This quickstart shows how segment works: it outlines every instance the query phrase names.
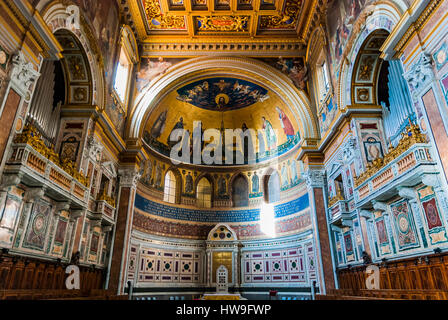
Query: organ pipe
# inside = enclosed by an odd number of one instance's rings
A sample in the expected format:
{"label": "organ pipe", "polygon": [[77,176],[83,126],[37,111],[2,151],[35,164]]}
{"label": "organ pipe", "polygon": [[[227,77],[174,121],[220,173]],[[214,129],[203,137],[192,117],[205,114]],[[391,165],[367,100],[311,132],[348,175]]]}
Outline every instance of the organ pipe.
{"label": "organ pipe", "polygon": [[57,107],[53,111],[54,102],[55,78],[55,64],[51,61],[44,61],[41,70],[41,76],[36,87],[34,96],[28,114],[28,118],[41,133],[49,144],[53,144],[57,133],[58,126],[60,121],[59,117],[60,115],[61,103],[58,102]]}
{"label": "organ pipe", "polygon": [[[390,139],[392,145],[396,146],[401,137],[401,134],[408,124],[409,120],[413,120],[415,116],[412,110],[412,102],[407,84],[403,76],[403,69],[399,60],[389,61],[388,89],[389,99],[389,112],[383,112],[383,116],[385,132]],[[382,103],[384,109],[387,107]]]}

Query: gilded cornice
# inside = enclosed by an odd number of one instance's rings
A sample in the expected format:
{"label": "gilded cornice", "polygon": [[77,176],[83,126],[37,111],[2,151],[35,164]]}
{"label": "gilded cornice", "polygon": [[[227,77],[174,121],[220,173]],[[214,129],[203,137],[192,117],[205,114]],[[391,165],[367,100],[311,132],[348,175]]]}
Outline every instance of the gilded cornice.
{"label": "gilded cornice", "polygon": [[394,57],[397,58],[401,56],[405,47],[411,39],[414,34],[420,32],[423,27],[429,19],[443,2],[443,0],[432,0],[426,7],[424,10],[416,20],[416,21],[412,23],[408,28],[405,33],[394,48],[395,53]]}
{"label": "gilded cornice", "polygon": [[295,56],[299,57],[305,55],[304,44],[296,39],[284,39],[274,40],[254,39],[250,41],[246,41],[235,39],[215,39],[208,41],[200,39],[191,39],[191,41],[180,39],[175,43],[168,41],[159,42],[155,39],[147,40],[142,44],[142,56],[147,57],[169,56],[182,57],[195,57],[199,55],[207,55],[219,53],[222,54],[243,54],[247,56],[264,56],[268,57],[289,56]]}
{"label": "gilded cornice", "polygon": [[[17,26],[23,33],[27,33],[31,35],[28,39],[32,42],[41,53],[44,58],[50,58],[50,48],[49,46],[35,27],[25,16],[21,11],[15,4],[13,0],[5,0],[0,2],[0,6],[2,6],[9,16],[16,22]],[[26,2],[29,8],[32,13],[33,18],[37,18],[40,17],[38,12],[34,9],[29,6],[28,2]],[[41,18],[36,22],[40,23],[42,20]],[[43,23],[42,27],[46,26]],[[49,35],[51,33],[48,31]],[[34,12],[31,11],[34,10]]]}

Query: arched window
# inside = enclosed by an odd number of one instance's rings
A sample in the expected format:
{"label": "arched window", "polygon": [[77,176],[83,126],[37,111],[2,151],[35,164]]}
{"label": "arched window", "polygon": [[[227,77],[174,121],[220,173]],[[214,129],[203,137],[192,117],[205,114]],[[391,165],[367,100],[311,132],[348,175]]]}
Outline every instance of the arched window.
{"label": "arched window", "polygon": [[280,179],[278,174],[275,170],[268,178],[267,187],[267,203],[271,203],[278,202],[280,199]]}
{"label": "arched window", "polygon": [[164,201],[170,203],[176,203],[176,191],[177,183],[176,178],[173,172],[169,170],[166,174],[165,178],[164,191]]}
{"label": "arched window", "polygon": [[114,83],[114,88],[116,92],[122,103],[126,103],[127,93],[128,93],[129,79],[131,68],[130,66],[131,64],[125,52],[124,48],[121,48],[119,60],[117,66],[115,78]]}
{"label": "arched window", "polygon": [[208,179],[204,177],[199,182],[197,186],[197,206],[207,208],[211,208],[212,206],[212,186]]}
{"label": "arched window", "polygon": [[242,207],[249,206],[249,187],[248,182],[244,177],[240,175],[233,181],[232,188],[232,198],[234,207]]}
{"label": "arched window", "polygon": [[121,44],[119,58],[116,67],[113,88],[114,101],[119,105],[124,112],[126,112],[130,96],[130,90],[132,75],[134,68],[134,66],[139,60],[137,43],[132,30],[129,26],[122,26],[120,41]]}

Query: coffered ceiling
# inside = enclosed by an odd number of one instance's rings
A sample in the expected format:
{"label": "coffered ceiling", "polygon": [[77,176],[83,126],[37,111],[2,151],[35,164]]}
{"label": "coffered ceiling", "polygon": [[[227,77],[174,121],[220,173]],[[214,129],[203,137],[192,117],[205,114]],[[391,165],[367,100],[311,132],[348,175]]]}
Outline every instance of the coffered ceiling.
{"label": "coffered ceiling", "polygon": [[[319,22],[326,0],[120,0],[122,9],[138,36],[139,40],[143,45],[143,51],[163,51],[162,43],[173,52],[178,44],[177,51],[200,50],[216,50],[216,46],[190,47],[181,44],[239,43],[247,45],[241,50],[261,50],[256,44],[269,42],[272,46],[260,48],[264,50],[280,53],[285,50],[296,51],[303,48],[310,32]],[[239,48],[222,46],[222,50],[236,50]],[[277,47],[280,43],[284,47]],[[147,46],[153,44],[158,46]]]}

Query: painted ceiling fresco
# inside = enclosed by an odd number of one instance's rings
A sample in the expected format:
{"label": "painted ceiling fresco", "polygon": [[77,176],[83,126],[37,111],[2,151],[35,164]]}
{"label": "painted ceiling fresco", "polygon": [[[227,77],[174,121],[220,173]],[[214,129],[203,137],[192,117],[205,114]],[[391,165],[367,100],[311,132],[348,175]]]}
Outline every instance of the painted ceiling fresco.
{"label": "painted ceiling fresco", "polygon": [[181,101],[186,102],[200,108],[215,111],[227,111],[239,109],[247,107],[257,102],[262,102],[269,99],[268,91],[262,87],[244,80],[228,78],[211,78],[192,83],[178,90],[178,94],[177,99]]}
{"label": "painted ceiling fresco", "polygon": [[265,33],[272,34],[282,31],[283,36],[285,31],[291,31],[291,36],[295,35],[304,10],[305,0],[238,0],[234,1],[228,0],[138,0],[138,12],[132,12],[134,16],[142,17],[138,21],[140,29],[144,29],[147,36],[157,34],[188,34],[192,36],[199,35],[240,34],[250,36],[255,36]]}
{"label": "painted ceiling fresco", "polygon": [[[187,85],[168,94],[151,113],[148,118],[143,137],[143,142],[157,152],[169,157],[171,145],[169,138],[172,131],[176,129],[184,129],[192,133],[194,129],[194,122],[198,121],[202,122],[202,130],[211,129],[216,129],[222,132],[226,129],[253,129],[255,134],[252,139],[257,142],[257,130],[262,131],[264,150],[258,156],[258,162],[264,161],[274,154],[278,156],[289,151],[300,141],[299,124],[295,116],[281,98],[274,93],[246,80],[229,78],[206,78]],[[198,86],[205,92],[202,99],[198,97],[189,102],[179,99],[179,94],[196,87]],[[238,86],[253,88],[246,94],[234,92]],[[220,100],[227,101],[226,95],[229,97],[228,104],[235,99],[236,104],[219,106],[220,96],[225,98]],[[265,99],[254,100],[254,91],[259,91],[258,95],[264,95]],[[256,152],[260,152],[259,144],[255,145]],[[228,145],[234,146],[233,141]],[[202,89],[208,86],[208,90]],[[203,84],[208,81],[208,85]]]}

